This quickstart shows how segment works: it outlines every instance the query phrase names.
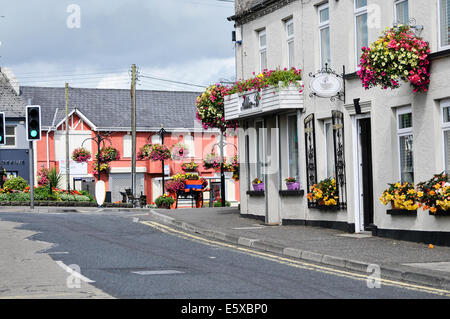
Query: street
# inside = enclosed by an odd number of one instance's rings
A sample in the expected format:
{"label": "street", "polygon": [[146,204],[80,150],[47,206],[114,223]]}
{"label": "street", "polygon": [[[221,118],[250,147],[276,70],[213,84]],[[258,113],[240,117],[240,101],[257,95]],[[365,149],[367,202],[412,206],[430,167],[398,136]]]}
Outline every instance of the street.
{"label": "street", "polygon": [[[441,295],[395,285],[383,285],[379,288],[369,288],[367,282],[349,273],[345,275],[275,258],[247,250],[239,250],[229,245],[220,245],[210,241],[202,241],[159,226],[141,214],[135,212],[45,213],[12,213],[0,212],[1,245],[2,256],[0,274],[0,298],[111,298],[207,299],[214,298],[220,299],[337,298],[446,298]],[[71,288],[67,285],[68,273],[63,266],[76,265],[82,277],[80,286]],[[15,251],[7,251],[20,245],[28,257],[21,260],[14,257]],[[43,256],[50,256],[53,264],[39,267],[37,261]],[[27,272],[27,280],[16,278],[7,269]],[[45,249],[36,249],[36,243],[48,243]],[[26,270],[22,269],[26,259],[30,260]],[[44,286],[48,279],[50,285]]]}

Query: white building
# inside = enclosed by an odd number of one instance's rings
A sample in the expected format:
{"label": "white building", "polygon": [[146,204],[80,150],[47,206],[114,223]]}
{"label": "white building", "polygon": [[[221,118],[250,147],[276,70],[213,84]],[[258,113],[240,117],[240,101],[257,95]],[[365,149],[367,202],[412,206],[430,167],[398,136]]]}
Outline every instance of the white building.
{"label": "white building", "polygon": [[[271,224],[286,224],[291,223],[329,227],[355,232],[369,230],[380,236],[450,245],[450,216],[434,216],[419,208],[414,216],[395,216],[388,214],[389,206],[384,206],[378,199],[388,184],[400,181],[422,182],[429,179],[434,175],[450,168],[450,145],[448,141],[450,126],[450,0],[279,0],[236,0],[236,14],[228,19],[236,24],[236,62],[237,78],[247,79],[267,68],[271,69],[295,66],[303,70],[304,89],[302,103],[288,109],[276,108],[270,112],[238,115],[241,131],[239,141],[241,165],[241,215],[262,219]],[[414,93],[407,82],[395,90],[383,90],[377,87],[365,91],[357,74],[361,48],[375,42],[386,27],[392,27],[395,22],[417,26],[416,30],[431,46],[431,84],[427,93]],[[325,64],[339,75],[345,70],[345,102],[343,96],[334,99],[310,96],[311,73],[316,74]],[[340,210],[326,211],[309,206],[306,195],[311,185],[327,177],[337,177]],[[295,175],[300,181],[302,191],[288,192],[283,179]],[[252,192],[251,181],[257,177],[265,177],[265,194]],[[354,104],[359,101],[360,110]],[[260,131],[253,128],[267,128]],[[251,164],[243,164],[247,159]]]}

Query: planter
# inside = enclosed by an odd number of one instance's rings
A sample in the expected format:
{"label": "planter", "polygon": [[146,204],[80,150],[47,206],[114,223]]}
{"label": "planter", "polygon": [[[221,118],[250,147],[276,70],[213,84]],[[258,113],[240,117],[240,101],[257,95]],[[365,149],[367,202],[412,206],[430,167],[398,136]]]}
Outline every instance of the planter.
{"label": "planter", "polygon": [[[224,102],[225,118],[228,120],[234,120],[242,118],[254,116],[257,114],[293,109],[303,109],[303,93],[299,93],[299,88],[295,84],[282,88],[268,87],[261,90],[261,92],[251,91],[243,93],[236,93],[225,97]],[[246,98],[251,101],[254,101],[259,98],[259,103],[251,107],[243,107],[244,99]],[[302,86],[302,81],[298,81],[298,85]]]}
{"label": "planter", "polygon": [[417,210],[413,210],[397,209],[390,209],[392,210],[387,210],[387,214],[389,215],[396,216],[417,216]]}
{"label": "planter", "polygon": [[164,204],[165,205],[160,205],[156,208],[161,209],[170,209],[170,207],[169,206]]}
{"label": "planter", "polygon": [[199,190],[203,189],[203,182],[200,180],[186,180],[185,183],[185,189],[195,189]]}
{"label": "planter", "polygon": [[438,209],[435,213],[433,213],[430,211],[429,210],[429,215],[436,216],[450,216],[450,211],[442,210]]}
{"label": "planter", "polygon": [[264,188],[264,183],[259,183],[261,184],[252,184],[253,186],[254,191],[264,191],[265,187]]}
{"label": "planter", "polygon": [[287,189],[290,190],[299,190],[300,186],[300,183],[298,182],[286,182]]}

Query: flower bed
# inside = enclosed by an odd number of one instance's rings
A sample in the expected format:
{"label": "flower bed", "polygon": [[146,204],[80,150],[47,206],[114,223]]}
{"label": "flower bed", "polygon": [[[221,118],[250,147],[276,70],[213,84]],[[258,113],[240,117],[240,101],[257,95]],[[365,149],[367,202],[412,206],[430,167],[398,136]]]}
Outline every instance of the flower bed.
{"label": "flower bed", "polygon": [[357,73],[361,80],[364,88],[368,89],[375,86],[380,86],[384,89],[390,88],[393,89],[398,88],[401,80],[410,82],[414,92],[427,92],[430,81],[430,63],[429,59],[430,49],[429,44],[413,33],[409,26],[400,26],[392,28],[387,28],[379,39],[368,47],[361,48],[363,52],[360,59],[360,69]]}

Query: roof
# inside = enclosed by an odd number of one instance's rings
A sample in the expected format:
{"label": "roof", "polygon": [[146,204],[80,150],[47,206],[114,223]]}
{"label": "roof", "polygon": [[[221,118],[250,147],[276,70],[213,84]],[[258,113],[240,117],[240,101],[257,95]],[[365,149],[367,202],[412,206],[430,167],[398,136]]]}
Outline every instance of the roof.
{"label": "roof", "polygon": [[12,85],[7,75],[0,70],[0,112],[4,112],[6,117],[25,117],[25,108],[26,104],[24,99],[17,94]]}
{"label": "roof", "polygon": [[[196,99],[201,93],[197,92],[169,91],[136,90],[136,123],[137,129],[151,131],[160,128],[162,124],[166,129],[185,128],[193,128],[198,126],[196,115]],[[131,130],[131,99],[130,90],[116,89],[69,88],[69,113],[76,109],[82,113],[88,120],[94,124],[96,130]],[[42,127],[49,127],[60,122],[65,119],[65,88],[24,86],[20,88],[21,95],[25,100],[30,99],[32,104],[41,106],[42,118]],[[58,108],[58,111],[55,118],[55,113]]]}

